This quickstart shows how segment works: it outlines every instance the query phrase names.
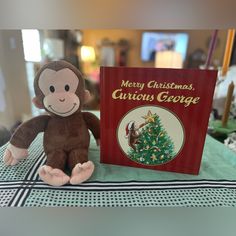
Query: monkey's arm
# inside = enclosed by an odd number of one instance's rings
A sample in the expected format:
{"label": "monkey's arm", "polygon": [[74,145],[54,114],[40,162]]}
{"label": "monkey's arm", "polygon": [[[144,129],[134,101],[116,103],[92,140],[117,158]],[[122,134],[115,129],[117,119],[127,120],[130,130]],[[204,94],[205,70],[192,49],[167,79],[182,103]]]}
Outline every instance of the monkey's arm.
{"label": "monkey's arm", "polygon": [[148,124],[146,123],[144,123],[140,125],[139,128],[139,129]]}
{"label": "monkey's arm", "polygon": [[27,149],[38,134],[39,133],[44,131],[47,125],[50,118],[50,116],[44,115],[42,115],[34,118],[25,122],[18,127],[12,136],[10,140],[10,143],[7,148],[4,155],[4,161],[6,165],[13,165],[17,164],[20,160],[25,158],[28,154],[28,153]]}
{"label": "monkey's arm", "polygon": [[12,136],[10,140],[10,143],[15,146],[19,148],[23,148],[27,149],[38,134],[39,133],[44,131],[47,126],[50,116],[46,115],[43,115],[36,117],[29,120],[20,125],[16,130]]}
{"label": "monkey's arm", "polygon": [[99,144],[100,136],[100,120],[93,114],[89,112],[83,112],[83,117],[86,123],[89,130],[91,130],[92,133],[94,137],[97,141],[97,144]]}
{"label": "monkey's arm", "polygon": [[139,138],[140,134],[133,134],[132,137],[135,138]]}

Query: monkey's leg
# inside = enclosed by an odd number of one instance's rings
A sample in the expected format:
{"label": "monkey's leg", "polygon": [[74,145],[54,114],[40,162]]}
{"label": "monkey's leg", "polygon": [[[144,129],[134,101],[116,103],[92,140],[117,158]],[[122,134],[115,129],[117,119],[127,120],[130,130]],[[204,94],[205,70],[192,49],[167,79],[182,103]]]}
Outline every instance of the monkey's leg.
{"label": "monkey's leg", "polygon": [[136,152],[136,148],[134,144],[133,143],[129,145],[132,147]]}
{"label": "monkey's leg", "polygon": [[66,162],[66,154],[64,151],[60,150],[56,150],[56,151],[48,153],[47,156],[47,158],[46,165],[41,166],[39,170],[39,175],[42,180],[48,184],[54,186],[61,186],[69,182],[70,177],[67,175],[62,171],[64,169]]}
{"label": "monkey's leg", "polygon": [[94,170],[94,166],[93,162],[89,161],[88,160],[88,150],[86,149],[74,149],[76,150],[72,150],[69,154],[68,161],[68,165],[71,170],[72,168],[72,172],[70,182],[73,185],[79,184],[85,181],[90,178]]}

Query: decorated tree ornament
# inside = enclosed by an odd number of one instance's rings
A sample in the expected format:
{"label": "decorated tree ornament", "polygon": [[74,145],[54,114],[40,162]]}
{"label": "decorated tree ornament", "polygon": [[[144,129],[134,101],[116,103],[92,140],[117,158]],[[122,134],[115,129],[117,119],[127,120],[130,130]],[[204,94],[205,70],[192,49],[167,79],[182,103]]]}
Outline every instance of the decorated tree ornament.
{"label": "decorated tree ornament", "polygon": [[141,156],[139,160],[142,162],[144,162],[146,160],[142,157]]}
{"label": "decorated tree ornament", "polygon": [[157,158],[154,154],[150,157],[152,160],[153,161],[157,160]]}

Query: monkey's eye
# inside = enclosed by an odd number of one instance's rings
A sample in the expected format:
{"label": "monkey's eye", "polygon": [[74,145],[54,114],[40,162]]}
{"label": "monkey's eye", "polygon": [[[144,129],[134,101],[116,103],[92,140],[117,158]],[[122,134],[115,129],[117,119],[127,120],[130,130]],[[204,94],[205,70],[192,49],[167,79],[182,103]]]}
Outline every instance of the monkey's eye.
{"label": "monkey's eye", "polygon": [[65,85],[65,90],[68,91],[69,91],[70,88],[69,85]]}
{"label": "monkey's eye", "polygon": [[55,90],[54,86],[50,86],[49,88],[52,93],[56,92],[55,91]]}

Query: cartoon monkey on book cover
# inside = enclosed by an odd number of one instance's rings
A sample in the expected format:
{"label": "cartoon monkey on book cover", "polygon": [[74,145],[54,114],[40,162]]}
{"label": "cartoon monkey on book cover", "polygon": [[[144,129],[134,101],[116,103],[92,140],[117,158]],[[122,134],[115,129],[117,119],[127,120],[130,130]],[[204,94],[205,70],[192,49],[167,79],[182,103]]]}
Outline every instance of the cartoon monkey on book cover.
{"label": "cartoon monkey on book cover", "polygon": [[[28,153],[28,148],[39,132],[44,132],[44,139],[43,143],[45,152],[47,157],[46,164],[39,168],[39,175],[41,179],[49,185],[60,186],[69,183],[73,185],[79,184],[90,178],[94,170],[94,166],[93,162],[88,160],[88,151],[90,138],[88,130],[91,130],[99,146],[100,141],[100,121],[96,116],[88,112],[82,112],[81,109],[84,103],[89,100],[90,96],[89,92],[84,87],[84,79],[78,69],[66,61],[53,61],[43,66],[38,72],[34,81],[34,87],[36,96],[33,101],[37,108],[45,109],[49,115],[42,115],[34,118],[20,125],[11,138],[10,143],[7,148],[4,155],[4,160],[5,164],[10,166],[18,164],[19,161],[27,157]],[[65,173],[65,168],[69,168],[71,172],[71,177]]]}
{"label": "cartoon monkey on book cover", "polygon": [[139,144],[140,143],[139,140],[140,134],[139,129],[146,125],[148,123],[144,123],[138,126],[136,125],[134,121],[131,121],[127,124],[126,129],[126,138],[128,138],[128,144],[132,149],[136,150],[136,148],[135,144]]}

